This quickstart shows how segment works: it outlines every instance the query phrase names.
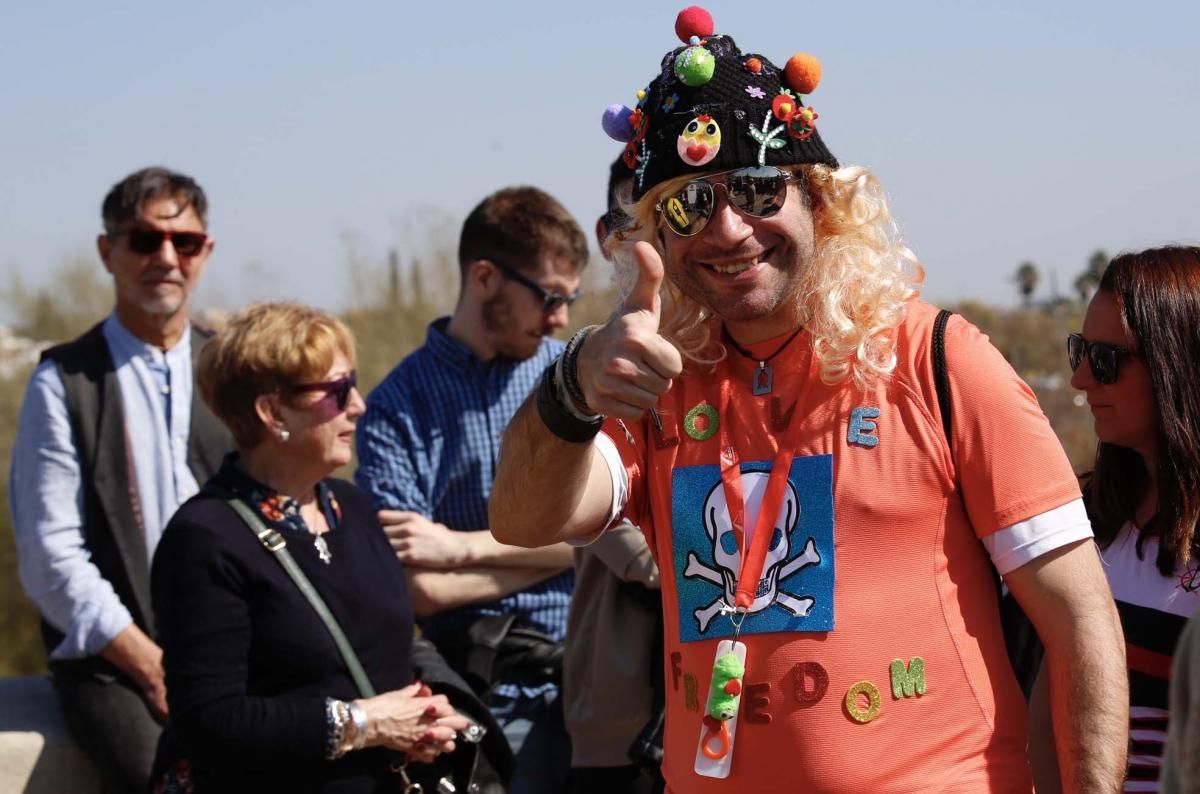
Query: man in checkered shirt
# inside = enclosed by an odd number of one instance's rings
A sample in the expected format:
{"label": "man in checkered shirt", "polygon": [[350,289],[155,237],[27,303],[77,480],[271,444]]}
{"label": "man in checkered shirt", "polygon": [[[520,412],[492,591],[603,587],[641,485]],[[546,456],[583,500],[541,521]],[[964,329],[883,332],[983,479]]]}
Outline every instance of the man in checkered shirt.
{"label": "man in checkered shirt", "polygon": [[[413,602],[424,633],[460,668],[462,644],[473,624],[488,616],[515,614],[516,623],[562,643],[574,580],[572,551],[563,543],[538,550],[500,545],[487,530],[487,508],[501,436],[510,419],[564,345],[547,337],[567,325],[569,305],[578,297],[581,274],[588,257],[586,238],[570,214],[552,197],[532,186],[499,190],[476,206],[463,225],[459,249],[461,287],[454,314],[431,323],[425,344],[405,358],[370,395],[357,431],[358,484],[372,496],[393,547],[407,569]],[[562,791],[570,756],[555,679],[516,672],[494,682],[489,702],[518,758],[512,793]]]}

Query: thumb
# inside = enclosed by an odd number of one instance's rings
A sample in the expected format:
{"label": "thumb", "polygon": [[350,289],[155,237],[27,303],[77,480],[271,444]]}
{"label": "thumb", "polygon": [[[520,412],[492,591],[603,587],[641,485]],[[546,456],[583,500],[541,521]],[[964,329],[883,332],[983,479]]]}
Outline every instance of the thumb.
{"label": "thumb", "polygon": [[657,319],[661,312],[661,301],[659,293],[664,277],[664,267],[660,256],[656,249],[649,243],[643,241],[637,243],[633,249],[638,270],[637,279],[631,292],[624,302],[625,308],[633,310],[641,310],[649,312]]}

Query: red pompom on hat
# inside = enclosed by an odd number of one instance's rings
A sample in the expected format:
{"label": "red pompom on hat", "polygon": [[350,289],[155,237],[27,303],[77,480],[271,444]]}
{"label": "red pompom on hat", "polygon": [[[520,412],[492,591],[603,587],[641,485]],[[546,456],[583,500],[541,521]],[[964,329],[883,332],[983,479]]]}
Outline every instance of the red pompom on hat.
{"label": "red pompom on hat", "polygon": [[686,44],[690,42],[691,37],[695,36],[701,39],[713,35],[715,29],[713,19],[710,13],[702,7],[692,6],[684,9],[678,14],[675,24],[675,32],[682,42]]}
{"label": "red pompom on hat", "polygon": [[805,95],[812,93],[817,87],[820,81],[822,72],[821,62],[815,56],[805,53],[796,53],[788,59],[784,71],[787,84],[795,92]]}

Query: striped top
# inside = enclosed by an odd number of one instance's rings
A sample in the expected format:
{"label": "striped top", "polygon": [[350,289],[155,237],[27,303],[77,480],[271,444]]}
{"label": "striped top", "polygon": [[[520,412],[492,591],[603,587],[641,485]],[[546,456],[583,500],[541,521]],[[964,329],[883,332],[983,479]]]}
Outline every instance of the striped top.
{"label": "striped top", "polygon": [[[533,357],[520,362],[502,357],[483,363],[467,347],[445,333],[449,318],[441,318],[430,325],[425,344],[403,359],[367,397],[367,411],[358,423],[356,483],[372,497],[376,508],[414,511],[458,531],[480,531],[488,528],[487,506],[504,428],[538,382],[542,372],[564,347],[562,342],[545,338]],[[564,640],[570,598],[574,588],[574,570],[570,570],[495,601],[438,613],[421,621],[422,630],[431,640],[462,633],[478,616],[515,613],[522,623],[558,641]],[[496,692],[513,698],[517,688],[501,685]],[[543,694],[548,687],[524,688],[525,696]]]}
{"label": "striped top", "polygon": [[1174,650],[1187,619],[1200,608],[1200,571],[1196,562],[1168,577],[1159,572],[1155,563],[1159,541],[1154,537],[1143,538],[1140,556],[1138,550],[1139,529],[1127,522],[1109,547],[1102,552],[1107,575],[1120,615],[1126,644],[1131,706],[1129,769],[1124,792],[1158,792],[1160,771],[1168,721],[1168,687]]}

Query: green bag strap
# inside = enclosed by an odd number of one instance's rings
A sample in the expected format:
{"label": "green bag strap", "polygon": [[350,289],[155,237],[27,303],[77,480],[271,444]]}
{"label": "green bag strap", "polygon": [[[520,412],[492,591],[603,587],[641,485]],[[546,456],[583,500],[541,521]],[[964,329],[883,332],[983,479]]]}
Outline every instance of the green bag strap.
{"label": "green bag strap", "polygon": [[226,501],[235,510],[265,549],[272,553],[292,579],[326,626],[341,654],[348,670],[362,697],[367,698],[374,697],[376,693],[360,663],[357,656],[334,617],[321,597],[288,551],[283,536],[278,532],[265,526],[257,514],[242,501],[235,498]]}

